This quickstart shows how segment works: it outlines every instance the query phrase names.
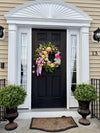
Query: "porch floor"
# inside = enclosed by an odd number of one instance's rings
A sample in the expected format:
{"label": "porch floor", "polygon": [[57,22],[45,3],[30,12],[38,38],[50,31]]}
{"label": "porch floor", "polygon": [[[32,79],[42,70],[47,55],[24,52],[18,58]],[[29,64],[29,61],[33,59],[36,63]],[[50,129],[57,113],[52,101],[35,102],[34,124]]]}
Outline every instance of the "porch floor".
{"label": "porch floor", "polygon": [[[78,127],[67,130],[62,132],[63,133],[86,133],[84,132],[89,133],[100,133],[100,121],[94,118],[91,119],[89,115],[88,119],[90,120],[91,124],[88,126],[84,126],[79,124],[78,121],[78,119],[81,117],[73,117],[78,126]],[[31,121],[31,119],[18,119],[18,118],[15,120],[19,126],[18,127],[16,130],[11,131],[11,133],[43,133],[41,132],[45,133],[46,133],[46,132],[38,130],[29,129]],[[1,122],[0,125],[0,132],[3,133],[7,133],[10,131],[6,131],[4,128],[6,124],[7,123],[8,123],[6,120],[5,122]]]}

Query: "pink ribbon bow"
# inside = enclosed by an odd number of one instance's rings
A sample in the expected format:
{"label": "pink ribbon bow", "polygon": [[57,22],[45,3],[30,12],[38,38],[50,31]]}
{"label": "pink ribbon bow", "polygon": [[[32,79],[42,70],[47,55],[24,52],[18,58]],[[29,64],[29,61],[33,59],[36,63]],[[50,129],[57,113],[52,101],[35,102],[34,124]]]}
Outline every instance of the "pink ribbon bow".
{"label": "pink ribbon bow", "polygon": [[55,56],[57,60],[61,58],[62,57],[58,54],[56,55]]}

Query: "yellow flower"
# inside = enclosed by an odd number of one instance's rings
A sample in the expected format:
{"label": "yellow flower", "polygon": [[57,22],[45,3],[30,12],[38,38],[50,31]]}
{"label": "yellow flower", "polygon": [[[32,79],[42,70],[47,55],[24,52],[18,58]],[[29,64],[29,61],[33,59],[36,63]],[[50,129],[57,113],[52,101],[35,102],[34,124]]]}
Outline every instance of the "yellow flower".
{"label": "yellow flower", "polygon": [[44,55],[48,54],[47,53],[47,51],[43,51]]}
{"label": "yellow flower", "polygon": [[41,49],[42,48],[42,44],[40,44]]}
{"label": "yellow flower", "polygon": [[45,61],[48,61],[48,58],[45,58]]}
{"label": "yellow flower", "polygon": [[51,45],[51,42],[49,42],[49,45]]}
{"label": "yellow flower", "polygon": [[52,63],[49,65],[52,67],[54,67],[54,64]]}
{"label": "yellow flower", "polygon": [[42,65],[41,63],[39,67],[42,67]]}
{"label": "yellow flower", "polygon": [[41,56],[44,60],[45,56],[44,55]]}
{"label": "yellow flower", "polygon": [[47,50],[51,51],[51,47],[47,47]]}

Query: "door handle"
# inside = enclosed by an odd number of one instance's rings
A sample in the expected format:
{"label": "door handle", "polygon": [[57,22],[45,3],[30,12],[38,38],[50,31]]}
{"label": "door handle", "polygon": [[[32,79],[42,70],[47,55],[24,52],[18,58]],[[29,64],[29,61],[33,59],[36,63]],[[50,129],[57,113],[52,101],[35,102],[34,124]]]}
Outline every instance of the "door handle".
{"label": "door handle", "polygon": [[36,71],[32,71],[33,75],[35,72]]}
{"label": "door handle", "polygon": [[33,68],[35,68],[35,65],[33,65]]}

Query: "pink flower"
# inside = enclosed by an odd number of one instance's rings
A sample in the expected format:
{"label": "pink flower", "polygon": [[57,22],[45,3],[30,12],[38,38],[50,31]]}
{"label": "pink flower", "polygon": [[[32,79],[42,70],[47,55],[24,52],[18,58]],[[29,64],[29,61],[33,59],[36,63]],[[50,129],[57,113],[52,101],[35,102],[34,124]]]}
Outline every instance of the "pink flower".
{"label": "pink flower", "polygon": [[48,54],[46,54],[45,57],[48,58]]}
{"label": "pink flower", "polygon": [[41,50],[41,47],[38,48]]}
{"label": "pink flower", "polygon": [[50,64],[50,61],[48,61],[47,64]]}
{"label": "pink flower", "polygon": [[41,62],[44,64],[44,61]]}
{"label": "pink flower", "polygon": [[53,52],[55,50],[53,47]]}
{"label": "pink flower", "polygon": [[39,52],[39,55],[42,56],[42,52]]}
{"label": "pink flower", "polygon": [[41,49],[44,50],[44,48]]}
{"label": "pink flower", "polygon": [[45,50],[49,52],[51,50],[47,49]]}
{"label": "pink flower", "polygon": [[43,58],[40,58],[40,62],[44,61],[43,60]]}
{"label": "pink flower", "polygon": [[38,61],[37,60],[36,65],[38,65]]}

